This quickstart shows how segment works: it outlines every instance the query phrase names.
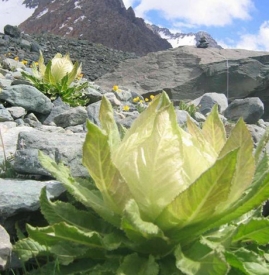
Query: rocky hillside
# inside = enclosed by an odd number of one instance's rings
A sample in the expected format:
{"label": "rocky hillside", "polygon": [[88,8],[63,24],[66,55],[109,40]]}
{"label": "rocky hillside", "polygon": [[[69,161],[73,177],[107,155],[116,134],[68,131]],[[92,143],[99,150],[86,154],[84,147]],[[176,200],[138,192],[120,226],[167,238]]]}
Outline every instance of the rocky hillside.
{"label": "rocky hillside", "polygon": [[39,49],[43,52],[46,62],[54,56],[58,51],[62,54],[69,53],[73,61],[77,60],[82,63],[83,74],[89,80],[93,81],[104,74],[115,70],[120,62],[126,59],[133,58],[137,58],[136,54],[111,49],[100,44],[91,43],[87,40],[70,38],[66,38],[50,34],[37,35],[29,35],[23,34],[16,28],[10,26],[5,28],[6,34],[0,34],[0,57],[5,55],[13,59],[17,57],[21,60],[26,60],[29,64],[33,61],[37,61],[39,56]]}
{"label": "rocky hillside", "polygon": [[[76,1],[56,0],[58,1],[45,0],[41,1],[39,0],[39,4],[32,16],[22,23],[19,27],[28,34],[49,33],[66,37],[80,38],[95,43],[100,43],[110,48],[130,52],[134,52],[139,55],[143,55],[152,52],[171,48],[171,45],[166,40],[162,38],[147,27],[143,19],[136,17],[132,7],[126,9],[122,0],[84,0]],[[28,0],[28,5],[37,3],[36,2]]]}

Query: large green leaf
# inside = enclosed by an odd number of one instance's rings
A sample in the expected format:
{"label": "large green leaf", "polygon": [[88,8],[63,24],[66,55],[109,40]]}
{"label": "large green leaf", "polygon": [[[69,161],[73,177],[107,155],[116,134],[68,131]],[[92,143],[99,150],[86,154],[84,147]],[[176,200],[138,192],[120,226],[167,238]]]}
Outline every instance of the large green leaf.
{"label": "large green leaf", "polygon": [[[268,199],[269,195],[269,173],[264,171],[264,173],[260,172],[259,177],[255,177],[255,179],[250,189],[247,193],[242,195],[242,198],[237,201],[221,214],[209,218],[208,220],[201,223],[188,226],[180,230],[179,233],[176,229],[174,232],[169,233],[169,236],[173,238],[176,241],[183,241],[187,243],[190,242],[196,235],[196,237],[211,229],[233,221],[248,212],[255,208],[259,207],[264,201]],[[268,159],[265,157],[264,162]],[[263,165],[260,166],[262,169]]]}
{"label": "large green leaf", "polygon": [[43,167],[49,171],[53,176],[63,184],[70,194],[76,198],[80,202],[86,206],[92,208],[104,219],[115,226],[120,227],[120,216],[117,215],[110,209],[104,204],[103,200],[99,191],[91,190],[91,187],[87,188],[87,186],[76,181],[72,177],[69,169],[61,163],[57,164],[49,157],[44,154],[39,150],[39,160]]}
{"label": "large green leaf", "polygon": [[229,264],[233,267],[240,270],[241,271],[245,274],[250,275],[265,275],[269,274],[269,266],[263,258],[258,254],[248,250],[244,248],[241,248],[233,252],[226,251],[225,254],[226,259]]}
{"label": "large green leaf", "polygon": [[79,210],[72,205],[72,204],[59,201],[51,202],[47,197],[46,190],[44,187],[41,192],[40,199],[40,203],[41,211],[47,221],[51,224],[63,222],[67,222],[68,224],[73,225],[85,230],[101,231],[103,225],[104,227],[104,223],[99,220],[101,219],[89,212],[84,210]]}
{"label": "large green leaf", "polygon": [[239,148],[238,156],[237,161],[236,173],[233,180],[229,197],[227,201],[220,205],[218,210],[220,212],[227,208],[241,197],[245,190],[249,187],[253,180],[255,169],[255,160],[253,154],[253,143],[251,135],[244,122],[241,118],[233,129],[230,136],[227,141],[220,153],[220,157],[235,149]]}
{"label": "large green leaf", "polygon": [[40,50],[40,53],[38,61],[38,66],[39,72],[42,78],[44,77],[46,69],[46,66],[44,62],[44,58],[42,53]]}
{"label": "large green leaf", "polygon": [[43,78],[43,81],[46,83],[55,85],[56,83],[56,81],[54,76],[51,72],[52,64],[51,60],[50,60],[47,65],[46,68]]}
{"label": "large green leaf", "polygon": [[264,201],[268,199],[269,195],[269,179],[268,160],[268,156],[265,155],[261,162],[259,164],[256,172],[254,178],[253,182],[251,186],[247,191],[245,195],[244,193],[241,198],[229,207],[223,214],[218,217],[220,218],[214,221],[214,223],[211,219],[211,226],[215,227],[216,226],[227,223],[236,219],[255,208],[259,207]]}
{"label": "large green leaf", "polygon": [[138,206],[134,200],[130,200],[125,209],[122,219],[122,227],[127,237],[133,242],[125,242],[124,244],[132,250],[145,254],[151,254],[155,256],[162,256],[166,255],[171,252],[173,248],[173,244],[171,244],[169,240],[159,228],[153,223],[143,220],[140,214]]}
{"label": "large green leaf", "polygon": [[266,145],[269,141],[269,129],[268,126],[265,132],[259,141],[257,146],[255,150],[255,158],[256,164],[258,164],[261,158],[263,152]]}
{"label": "large green leaf", "polygon": [[65,243],[69,243],[69,245],[80,245],[83,247],[94,249],[103,249],[102,240],[101,236],[96,232],[92,232],[94,231],[89,232],[81,230],[74,226],[71,226],[63,222],[42,228],[34,227],[27,225],[27,232],[29,233],[29,237],[38,242],[39,244],[51,247],[57,245],[61,242]]}
{"label": "large green leaf", "polygon": [[77,77],[81,72],[81,68],[82,66],[80,62],[79,64],[77,60],[74,64],[73,68],[71,69],[73,70],[68,73],[68,80],[67,85],[69,86]]}
{"label": "large green leaf", "polygon": [[159,269],[158,265],[155,261],[154,257],[153,256],[149,256],[147,260],[147,258],[143,258],[139,256],[136,254],[132,254],[125,257],[121,265],[117,271],[116,275],[158,275]]}
{"label": "large green leaf", "polygon": [[134,241],[137,242],[145,241],[145,239],[151,239],[149,238],[159,237],[165,239],[165,238],[162,231],[154,224],[150,222],[145,221],[141,218],[138,206],[134,200],[130,200],[127,204],[123,214],[122,221],[122,228],[126,233],[127,236]]}
{"label": "large green leaf", "polygon": [[172,255],[162,258],[163,259],[159,262],[160,274],[158,275],[185,275],[181,271],[177,269],[176,264],[176,260],[174,256]]}
{"label": "large green leaf", "polygon": [[121,139],[120,138],[120,134],[116,123],[114,117],[114,112],[112,106],[107,98],[104,96],[102,99],[100,108],[99,117],[102,129],[105,130],[108,137],[110,148],[113,151],[114,147],[118,145]]}
{"label": "large green leaf", "polygon": [[201,129],[188,117],[187,122],[188,133],[190,133],[193,140],[195,140],[195,145],[199,148],[201,152],[204,152],[204,154],[208,154],[210,156],[214,156],[215,160],[216,159],[218,155],[214,147],[208,141],[205,137]]}
{"label": "large green leaf", "polygon": [[97,187],[100,191],[108,208],[109,208],[118,214],[122,213],[126,203],[130,197],[129,190],[117,168],[114,165],[111,160],[111,155],[110,151],[109,138],[107,134],[106,134],[94,124],[88,121],[87,126],[88,131],[86,137],[83,147],[83,163],[88,170],[91,176],[94,180]]}
{"label": "large green leaf", "polygon": [[70,242],[62,241],[58,241],[57,243],[50,247],[50,253],[54,254],[58,261],[63,265],[67,265],[73,262],[76,258],[83,257],[83,256],[89,249],[87,246],[79,244],[72,242],[72,244],[68,243]]}
{"label": "large green leaf", "polygon": [[56,261],[51,262],[47,263],[46,264],[41,266],[36,270],[32,271],[28,274],[35,275],[79,275],[115,275],[118,268],[119,264],[115,259],[106,261],[102,264],[97,264],[97,263],[93,261],[89,261],[89,259],[80,259],[66,266],[62,265],[59,265],[59,263],[56,258]]}
{"label": "large green leaf", "polygon": [[190,224],[201,223],[205,221],[210,217],[214,216],[217,205],[222,202],[227,200],[230,193],[231,183],[235,173],[238,150],[226,154],[226,156],[221,159],[216,161],[214,165],[201,175],[201,177],[187,189],[182,193],[178,195],[174,201],[168,205],[159,217],[156,222],[164,231],[174,227],[178,230],[183,227]]}
{"label": "large green leaf", "polygon": [[229,269],[229,268],[223,256],[219,253],[215,251],[211,251],[209,250],[198,242],[192,247],[193,252],[200,256],[194,259],[189,256],[184,254],[179,244],[175,251],[176,263],[177,268],[187,275],[226,275]]}
{"label": "large green leaf", "polygon": [[216,153],[219,153],[223,147],[226,141],[226,134],[224,126],[218,114],[218,105],[214,105],[212,109],[203,126],[202,131],[203,134],[208,143],[215,149]]}
{"label": "large green leaf", "polygon": [[42,245],[38,242],[37,242],[30,238],[27,238],[20,240],[13,246],[13,250],[17,253],[18,253],[20,259],[24,262],[30,259],[35,257],[41,253],[47,253],[48,255],[48,246]]}
{"label": "large green leaf", "polygon": [[249,242],[253,241],[259,244],[260,245],[265,245],[269,243],[269,220],[266,218],[261,218],[259,219],[253,219],[248,222],[248,223],[239,225],[237,232],[233,238],[233,242],[237,242],[240,241],[245,242]]}

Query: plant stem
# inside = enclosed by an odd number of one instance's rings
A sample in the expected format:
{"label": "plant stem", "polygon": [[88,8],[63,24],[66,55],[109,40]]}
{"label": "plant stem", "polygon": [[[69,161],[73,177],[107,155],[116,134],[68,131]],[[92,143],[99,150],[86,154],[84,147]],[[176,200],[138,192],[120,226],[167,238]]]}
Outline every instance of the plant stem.
{"label": "plant stem", "polygon": [[7,171],[7,161],[5,149],[3,138],[1,130],[1,127],[0,129],[0,135],[1,143],[3,148],[4,162],[5,171]]}

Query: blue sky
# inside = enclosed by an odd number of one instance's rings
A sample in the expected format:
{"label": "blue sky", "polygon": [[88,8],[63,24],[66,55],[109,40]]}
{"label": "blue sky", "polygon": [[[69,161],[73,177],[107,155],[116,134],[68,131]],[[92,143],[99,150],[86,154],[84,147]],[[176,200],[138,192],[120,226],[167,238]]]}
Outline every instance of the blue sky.
{"label": "blue sky", "polygon": [[255,50],[269,51],[269,0],[164,0],[123,0],[126,7],[132,6],[137,16],[144,18],[146,22],[152,23],[162,27],[166,27],[176,32],[187,33],[201,31],[206,31],[221,45],[225,48],[237,48]]}

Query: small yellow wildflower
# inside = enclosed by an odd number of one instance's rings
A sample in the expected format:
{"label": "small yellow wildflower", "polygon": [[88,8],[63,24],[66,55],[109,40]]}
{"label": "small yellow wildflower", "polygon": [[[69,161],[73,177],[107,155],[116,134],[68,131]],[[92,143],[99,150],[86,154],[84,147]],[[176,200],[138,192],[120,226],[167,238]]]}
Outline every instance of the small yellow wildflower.
{"label": "small yellow wildflower", "polygon": [[19,59],[19,57],[17,56],[13,59],[16,61],[20,60]]}
{"label": "small yellow wildflower", "polygon": [[155,96],[154,95],[150,95],[150,99],[153,100]]}
{"label": "small yellow wildflower", "polygon": [[145,101],[148,102],[150,100],[147,98],[145,98]]}
{"label": "small yellow wildflower", "polygon": [[84,73],[80,73],[77,77],[77,79],[82,79],[84,75],[82,74]]}
{"label": "small yellow wildflower", "polygon": [[113,91],[118,92],[119,92],[119,87],[116,85],[113,86]]}
{"label": "small yellow wildflower", "polygon": [[142,99],[138,102],[143,103],[144,103],[144,99],[143,101]]}
{"label": "small yellow wildflower", "polygon": [[134,104],[135,103],[139,102],[140,98],[138,96],[134,98],[133,99]]}
{"label": "small yellow wildflower", "polygon": [[39,63],[37,62],[34,63],[36,64],[34,65],[39,66]]}
{"label": "small yellow wildflower", "polygon": [[26,60],[22,60],[21,63],[25,65],[29,64],[28,63],[28,61]]}
{"label": "small yellow wildflower", "polygon": [[124,105],[126,106],[123,106],[123,111],[129,111],[130,107],[128,105]]}

